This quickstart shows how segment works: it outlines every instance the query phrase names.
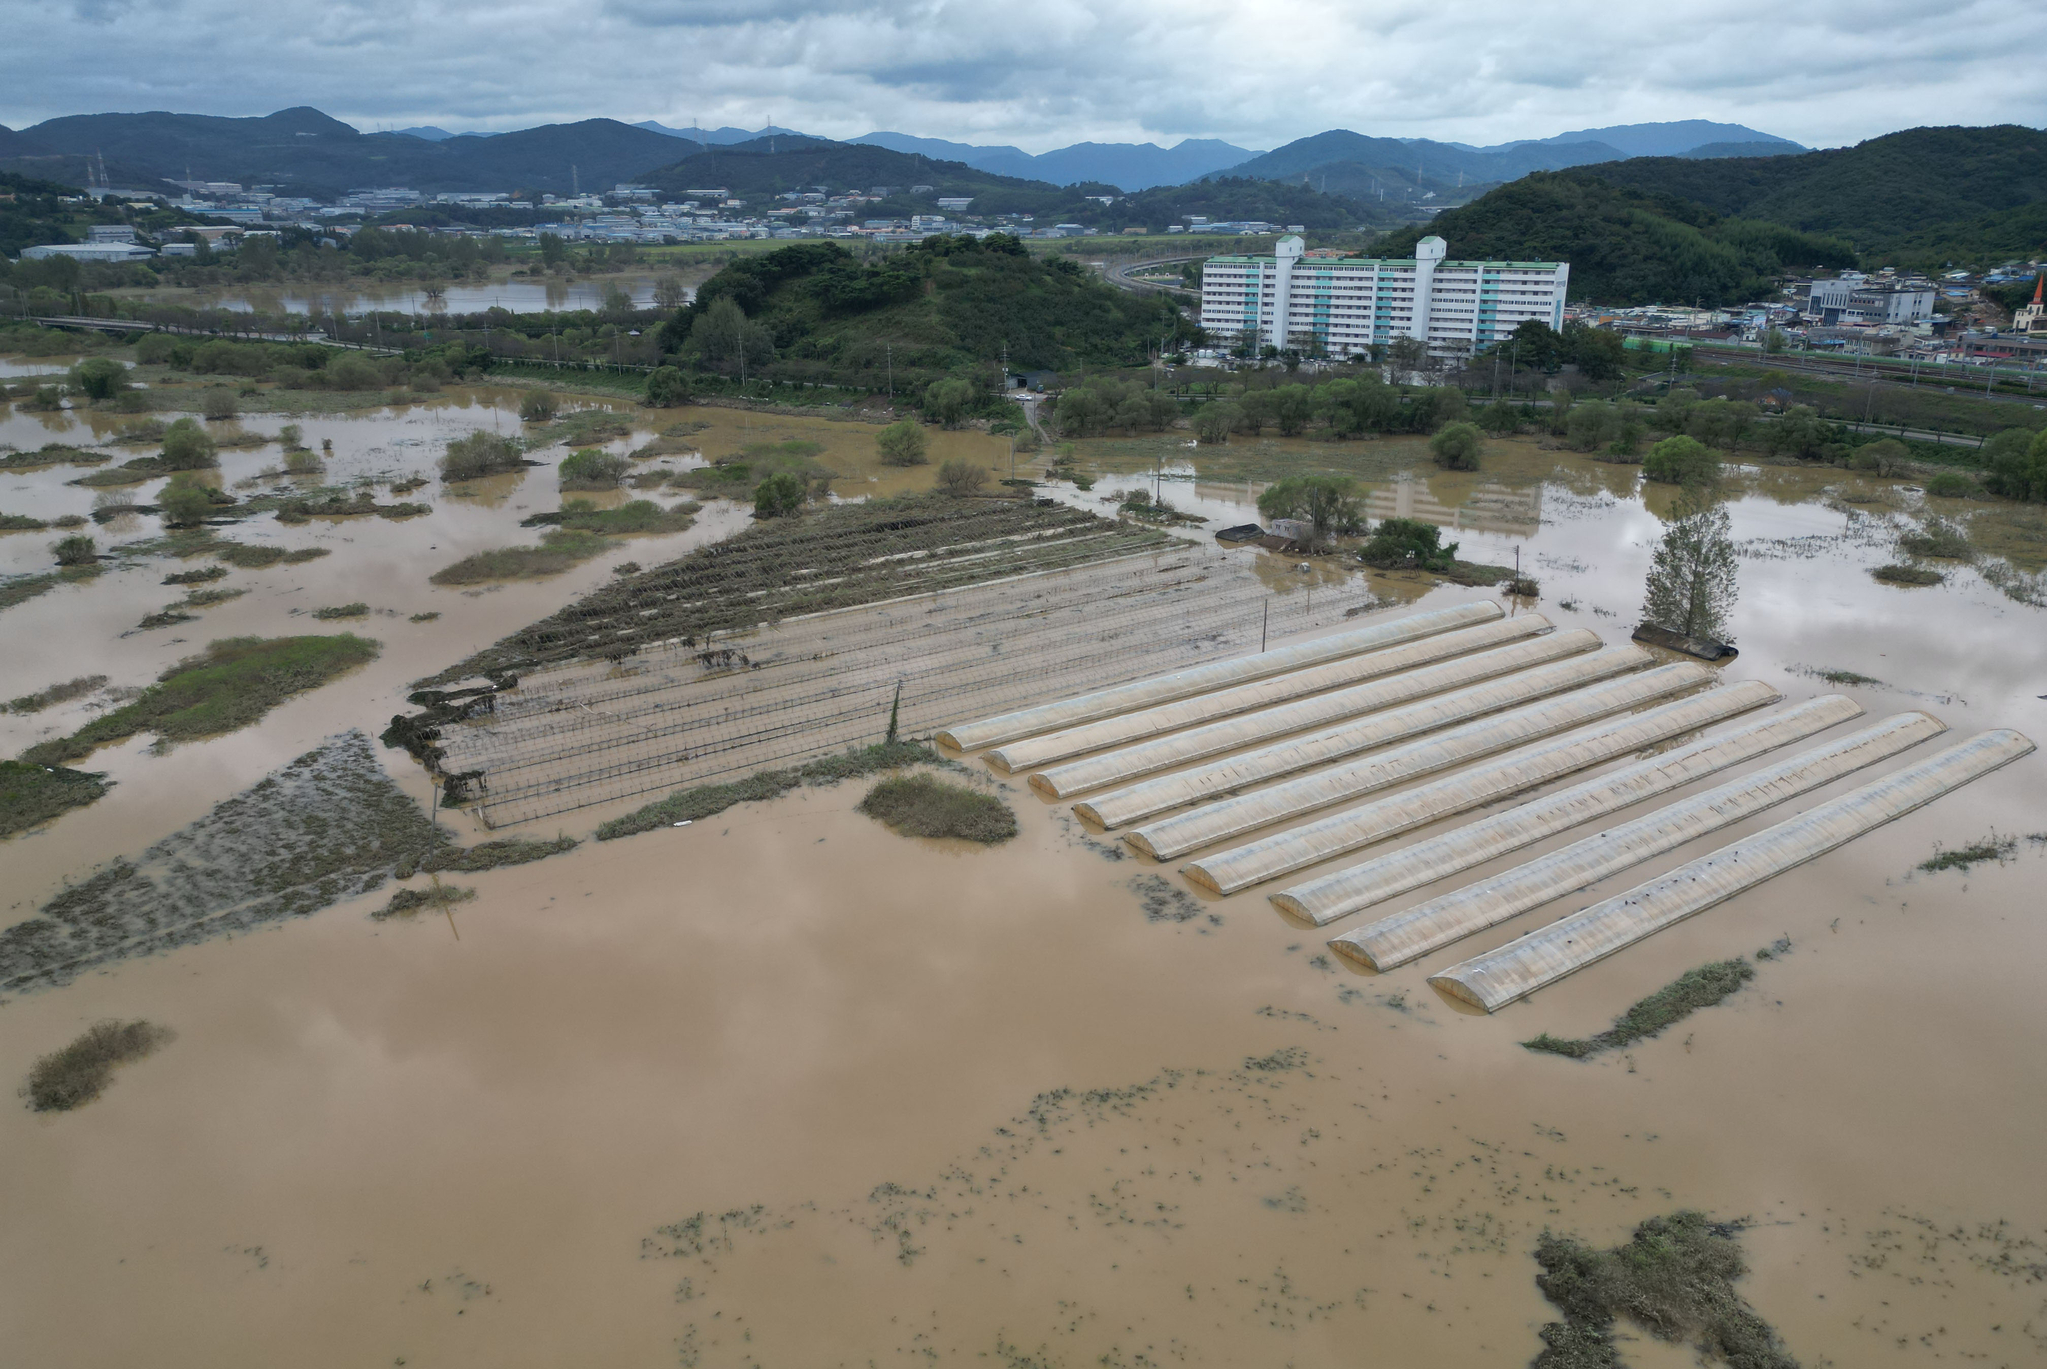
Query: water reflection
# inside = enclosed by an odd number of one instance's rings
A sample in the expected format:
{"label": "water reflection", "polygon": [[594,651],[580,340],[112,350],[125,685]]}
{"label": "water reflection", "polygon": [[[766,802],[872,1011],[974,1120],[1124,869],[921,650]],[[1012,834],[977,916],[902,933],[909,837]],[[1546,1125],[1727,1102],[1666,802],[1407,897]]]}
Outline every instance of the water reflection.
{"label": "water reflection", "polygon": [[1541,526],[1542,487],[1539,483],[1519,490],[1491,482],[1471,486],[1460,502],[1447,504],[1429,484],[1410,473],[1387,485],[1376,485],[1368,490],[1365,501],[1367,514],[1374,520],[1395,517],[1418,520],[1453,529],[1487,532],[1519,537],[1533,537]]}
{"label": "water reflection", "polygon": [[442,312],[465,315],[502,307],[515,313],[601,309],[607,293],[615,289],[628,293],[637,309],[653,309],[656,278],[650,275],[571,280],[548,278],[445,285],[436,299],[423,283],[355,283],[327,286],[286,285],[249,287],[232,290],[194,290],[144,296],[150,301],[268,314],[295,313],[353,314],[373,310],[421,314]]}

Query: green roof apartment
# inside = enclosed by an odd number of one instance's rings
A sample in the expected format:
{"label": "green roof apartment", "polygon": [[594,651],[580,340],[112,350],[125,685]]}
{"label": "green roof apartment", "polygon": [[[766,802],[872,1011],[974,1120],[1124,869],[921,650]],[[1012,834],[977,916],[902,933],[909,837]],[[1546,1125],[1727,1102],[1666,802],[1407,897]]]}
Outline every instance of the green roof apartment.
{"label": "green roof apartment", "polygon": [[1450,261],[1444,239],[1431,235],[1418,241],[1413,260],[1377,260],[1327,255],[1305,256],[1302,237],[1282,237],[1271,256],[1220,256],[1209,259],[1203,269],[1201,325],[1218,340],[1241,340],[1246,333],[1277,349],[1313,350],[1317,344],[1331,356],[1355,356],[1404,336],[1422,340],[1438,356],[1470,355],[1511,334],[1517,324],[1532,318],[1561,329],[1569,272],[1568,263]]}

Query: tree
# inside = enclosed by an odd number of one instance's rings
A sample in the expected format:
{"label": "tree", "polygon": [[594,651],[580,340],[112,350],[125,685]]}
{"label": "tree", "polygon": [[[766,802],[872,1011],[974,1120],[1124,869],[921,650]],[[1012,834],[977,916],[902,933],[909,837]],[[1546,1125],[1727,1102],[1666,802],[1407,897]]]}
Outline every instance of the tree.
{"label": "tree", "polygon": [[958,428],[974,399],[974,387],[963,379],[952,378],[932,382],[924,392],[923,409],[948,429]]}
{"label": "tree", "polygon": [[1269,392],[1270,413],[1283,436],[1297,436],[1302,432],[1313,410],[1313,398],[1311,390],[1306,385],[1293,384],[1277,387]]}
{"label": "tree", "polygon": [[1478,418],[1479,425],[1485,430],[1496,435],[1510,435],[1518,430],[1522,417],[1513,405],[1504,400],[1497,400],[1482,411]]}
{"label": "tree", "polygon": [[1317,542],[1326,539],[1331,533],[1351,531],[1363,521],[1363,507],[1356,482],[1349,478],[1325,475],[1289,475],[1269,486],[1258,498],[1258,509],[1264,517],[1305,520],[1312,524]]}
{"label": "tree", "polygon": [[2032,502],[2047,502],[2047,439],[2023,429],[2007,429],[1991,437],[1984,450],[1991,469],[1983,484],[1990,492],[2014,499]]}
{"label": "tree", "polygon": [[1419,520],[1395,517],[1383,520],[1359,552],[1359,559],[1368,565],[1388,569],[1411,568],[1446,570],[1454,563],[1459,543],[1441,543],[1441,530],[1438,526]]}
{"label": "tree", "polygon": [[1660,440],[1650,451],[1643,462],[1643,473],[1649,481],[1678,485],[1691,489],[1707,488],[1718,482],[1720,474],[1720,459],[1708,448],[1691,437],[1679,435]]}
{"label": "tree", "polygon": [[1425,344],[1419,339],[1403,334],[1392,341],[1388,353],[1389,360],[1395,371],[1417,371],[1427,363],[1428,353]]}
{"label": "tree", "polygon": [[1655,554],[1647,581],[1643,617],[1647,622],[1682,635],[1729,643],[1728,617],[1736,600],[1738,568],[1727,515],[1723,508],[1703,506],[1689,489],[1680,501],[1678,518],[1668,529]]}
{"label": "tree", "polygon": [[1765,447],[1773,454],[1786,454],[1802,460],[1818,460],[1831,438],[1831,428],[1810,406],[1795,405],[1766,427],[1764,438]]}
{"label": "tree", "polygon": [[1062,436],[1082,437],[1099,433],[1107,424],[1114,411],[1100,386],[1086,385],[1068,390],[1060,396],[1056,413],[1057,425]]}
{"label": "tree", "polygon": [[556,396],[550,391],[540,388],[531,388],[522,393],[519,411],[522,420],[528,422],[547,422],[555,417],[558,408]]}
{"label": "tree", "polygon": [[937,487],[946,494],[955,497],[967,497],[973,495],[986,483],[987,472],[984,468],[962,459],[950,459],[940,465],[937,475]]}
{"label": "tree", "polygon": [[1860,446],[1855,450],[1850,462],[1854,469],[1875,472],[1884,477],[1901,473],[1910,459],[1910,453],[1903,443],[1893,437]]}
{"label": "tree", "polygon": [[802,509],[805,498],[805,483],[792,472],[783,471],[772,474],[762,480],[755,490],[755,517],[762,519],[795,515]]}
{"label": "tree", "polygon": [[672,311],[679,308],[686,302],[687,288],[679,277],[672,275],[661,277],[656,283],[653,293],[654,302],[659,308]]}
{"label": "tree", "polygon": [[1576,321],[1567,322],[1561,336],[1567,359],[1577,365],[1582,374],[1596,382],[1620,377],[1625,351],[1624,340],[1620,334],[1611,330],[1588,326]]}
{"label": "tree", "polygon": [[628,319],[634,311],[634,304],[631,295],[615,283],[606,287],[601,308],[606,317],[615,320]]}
{"label": "tree", "polygon": [[1516,366],[1524,365],[1547,374],[1557,371],[1564,360],[1564,340],[1561,334],[1540,319],[1527,319],[1518,324],[1508,339],[1500,345],[1508,349]]}
{"label": "tree", "polygon": [[567,248],[566,241],[557,234],[543,232],[539,237],[538,244],[543,264],[550,268],[561,264],[566,260]]}
{"label": "tree", "polygon": [[690,331],[687,348],[711,367],[729,373],[738,370],[742,364],[757,367],[773,360],[775,354],[771,335],[763,326],[750,320],[737,302],[728,295],[721,295],[711,303],[696,320]]}
{"label": "tree", "polygon": [[164,433],[159,461],[168,470],[189,470],[218,466],[217,444],[197,420],[187,416],[175,420]]}
{"label": "tree", "polygon": [[1773,326],[1765,331],[1762,341],[1762,349],[1766,355],[1775,355],[1784,352],[1788,344],[1787,335],[1780,329]]}
{"label": "tree", "polygon": [[201,399],[201,411],[204,418],[213,421],[225,421],[236,417],[238,410],[235,393],[225,386],[212,386],[205,391]]}
{"label": "tree", "polygon": [[1207,445],[1217,445],[1227,442],[1229,435],[1243,419],[1242,411],[1237,405],[1228,401],[1211,401],[1200,409],[1193,422],[1198,441]]}
{"label": "tree", "polygon": [[1430,439],[1429,447],[1434,462],[1444,469],[1474,471],[1480,469],[1480,458],[1483,447],[1483,438],[1478,428],[1469,422],[1454,422],[1445,426]]}
{"label": "tree", "polygon": [[96,401],[110,399],[127,388],[125,367],[117,361],[104,357],[93,357],[80,362],[73,369],[70,376],[71,383],[89,398]]}
{"label": "tree", "polygon": [[883,428],[875,437],[882,463],[889,466],[906,467],[927,464],[928,440],[922,428],[915,420],[905,419]]}
{"label": "tree", "polygon": [[660,366],[650,373],[647,382],[645,402],[649,407],[675,407],[689,403],[691,397],[691,389],[687,378],[674,366]]}

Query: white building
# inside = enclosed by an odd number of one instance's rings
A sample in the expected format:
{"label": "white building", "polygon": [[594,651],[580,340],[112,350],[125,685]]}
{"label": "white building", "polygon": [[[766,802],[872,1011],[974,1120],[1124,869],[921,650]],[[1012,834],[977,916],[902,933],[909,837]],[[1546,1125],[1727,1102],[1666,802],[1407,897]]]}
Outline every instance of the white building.
{"label": "white building", "polygon": [[1444,239],[1430,235],[1418,241],[1414,260],[1374,260],[1320,256],[1303,258],[1304,240],[1291,235],[1277,242],[1273,256],[1215,256],[1203,268],[1201,325],[1218,338],[1254,333],[1266,344],[1285,349],[1311,336],[1333,356],[1354,355],[1404,336],[1420,339],[1437,355],[1467,354],[1508,336],[1523,320],[1538,319],[1555,329],[1562,327],[1569,268],[1566,263],[1448,261]]}
{"label": "white building", "polygon": [[1811,318],[1827,326],[1858,323],[1877,324],[1913,323],[1931,318],[1935,294],[1933,285],[1925,281],[1879,282],[1855,272],[1844,272],[1838,278],[1812,281],[1803,311]]}

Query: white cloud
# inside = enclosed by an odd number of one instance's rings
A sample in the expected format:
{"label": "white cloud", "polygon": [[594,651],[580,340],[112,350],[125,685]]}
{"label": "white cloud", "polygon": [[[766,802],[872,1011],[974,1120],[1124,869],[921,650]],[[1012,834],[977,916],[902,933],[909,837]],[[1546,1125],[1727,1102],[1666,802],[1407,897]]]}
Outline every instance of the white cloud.
{"label": "white cloud", "polygon": [[259,7],[219,0],[84,0],[31,15],[15,0],[11,42],[0,55],[0,120],[16,128],[59,114],[158,108],[240,116],[308,103],[365,128],[424,123],[497,130],[595,116],[758,127],[767,121],[835,137],[885,129],[1040,151],[1080,140],[1169,142],[1205,135],[1265,148],[1332,127],[1484,144],[1606,124],[1700,117],[1744,124],[1826,146],[1922,123],[2047,123],[2047,92],[2015,55],[2047,50],[2047,8],[2008,0],[1829,0],[1792,7],[1775,0],[1676,0],[1653,6],[1514,0],[1291,0],[1050,0],[1025,10],[957,0],[609,0],[577,8],[522,0],[486,7],[439,0],[275,0]]}

